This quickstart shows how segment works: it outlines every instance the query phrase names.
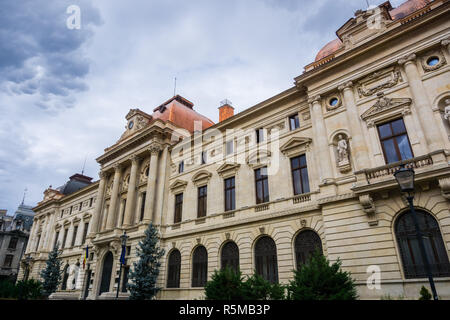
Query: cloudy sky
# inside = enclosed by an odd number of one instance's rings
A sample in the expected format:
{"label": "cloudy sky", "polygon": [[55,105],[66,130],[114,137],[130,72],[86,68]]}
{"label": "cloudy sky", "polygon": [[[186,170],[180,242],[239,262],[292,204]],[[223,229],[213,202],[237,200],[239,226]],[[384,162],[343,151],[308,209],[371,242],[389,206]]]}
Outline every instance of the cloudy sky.
{"label": "cloudy sky", "polygon": [[[312,62],[319,49],[335,37],[335,31],[352,16],[357,9],[367,9],[366,0],[229,0],[225,1],[199,0],[127,0],[68,0],[0,0],[0,206],[12,214],[22,200],[24,189],[28,188],[25,204],[34,205],[43,198],[42,192],[50,185],[60,186],[73,174],[81,171],[86,156],[85,173],[97,180],[99,167],[95,160],[103,151],[120,137],[126,123],[125,116],[130,108],[137,108],[149,112],[173,95],[174,77],[177,77],[177,93],[192,101],[196,110],[217,122],[219,101],[228,98],[239,112],[292,86],[294,77],[302,73],[304,65]],[[80,29],[69,29],[66,23],[71,14],[65,11],[71,4],[80,7],[81,21]],[[383,0],[370,0],[370,4],[380,4]],[[390,1],[395,8],[403,1]]]}

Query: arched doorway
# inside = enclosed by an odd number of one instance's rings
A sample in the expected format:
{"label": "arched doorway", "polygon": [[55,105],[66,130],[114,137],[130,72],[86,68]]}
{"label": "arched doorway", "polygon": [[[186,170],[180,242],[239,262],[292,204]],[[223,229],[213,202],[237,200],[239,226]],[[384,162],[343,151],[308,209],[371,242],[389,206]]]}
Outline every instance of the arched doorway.
{"label": "arched doorway", "polygon": [[320,237],[317,233],[311,230],[304,230],[299,233],[296,237],[294,247],[295,245],[295,251],[297,270],[301,265],[306,263],[315,250],[319,250],[320,253],[323,253],[322,249],[322,245]]}
{"label": "arched doorway", "polygon": [[[399,216],[395,224],[395,233],[402,261],[405,278],[425,278],[426,274],[419,246],[415,226],[410,211],[406,211]],[[434,217],[425,211],[416,208],[416,211],[419,227],[421,231],[428,260],[430,264],[431,272],[434,277],[446,277],[450,276],[450,265],[446,250],[438,224]]]}
{"label": "arched doorway", "polygon": [[103,264],[101,281],[99,294],[101,294],[104,292],[109,292],[110,285],[112,272],[113,262],[113,255],[110,251],[105,255]]}

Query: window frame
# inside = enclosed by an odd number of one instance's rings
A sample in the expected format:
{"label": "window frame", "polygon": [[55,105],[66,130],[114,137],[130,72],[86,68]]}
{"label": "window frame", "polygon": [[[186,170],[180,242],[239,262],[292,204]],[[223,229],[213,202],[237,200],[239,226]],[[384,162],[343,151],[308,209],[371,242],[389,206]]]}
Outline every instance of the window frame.
{"label": "window frame", "polygon": [[[235,176],[230,176],[232,177],[225,178],[224,181],[224,211],[232,211],[236,209],[236,187]],[[229,202],[227,197],[229,193],[227,192],[231,192],[234,194],[233,195]],[[229,181],[231,180],[233,181],[232,186],[228,187],[227,186],[227,181]],[[229,203],[230,202],[232,209],[227,206],[228,201]]]}
{"label": "window frame", "polygon": [[[383,153],[384,159],[386,164],[388,164],[400,161],[406,160],[408,159],[403,159],[398,145],[397,138],[401,136],[405,135],[408,142],[408,145],[413,159],[414,157],[414,153],[410,141],[405,122],[403,117],[398,117],[400,118],[391,119],[387,121],[381,122],[376,124],[376,129],[381,146]],[[386,155],[385,145],[383,142],[389,140],[394,140],[394,148],[396,155],[399,160],[391,162],[388,162],[387,153]],[[392,123],[399,120],[401,120],[406,131],[394,135],[394,129],[393,131]],[[390,129],[392,133],[390,136],[382,138],[380,131],[380,127],[387,124],[389,124]]]}
{"label": "window frame", "polygon": [[[267,168],[265,165],[264,167],[258,168],[254,170],[255,182],[255,188],[256,204],[261,204],[265,203],[270,202],[270,196],[269,185],[268,176],[266,173],[265,175],[261,174],[261,170],[265,168],[267,173]],[[258,192],[258,183],[262,183],[262,189],[261,187],[262,193],[262,199],[263,200],[259,201]],[[257,177],[257,173],[259,170],[259,174],[260,178]],[[267,185],[267,190],[265,190],[265,185]],[[267,184],[264,183],[264,181],[267,181]]]}
{"label": "window frame", "polygon": [[[183,192],[176,194],[174,198],[175,205],[174,206],[174,224],[179,223],[182,221],[183,202],[184,198]],[[177,219],[178,215],[180,217]],[[177,209],[179,209],[178,213],[177,210]],[[182,198],[181,199],[181,200],[178,199]]]}
{"label": "window frame", "polygon": [[207,185],[202,185],[204,186],[199,186],[197,189],[197,218],[201,218],[206,216],[207,214]]}
{"label": "window frame", "polygon": [[[170,253],[168,257],[167,266],[167,276],[166,287],[169,288],[180,288],[181,268],[181,252],[177,249],[173,249]],[[178,255],[177,256],[175,261],[171,260],[172,259],[174,254]]]}
{"label": "window frame", "polygon": [[[294,196],[295,196],[311,192],[311,186],[309,181],[309,177],[308,164],[306,154],[300,154],[289,158],[291,171],[291,175],[293,191]],[[304,192],[302,192],[296,193],[295,178],[294,173],[295,171],[299,171],[300,183],[301,190]],[[308,184],[308,188],[309,190],[305,192],[305,189],[303,184],[303,180],[302,169],[304,169],[306,168]],[[297,168],[293,168],[293,160],[295,159],[298,158],[298,161],[299,165]],[[305,165],[303,166],[300,165],[300,157],[304,157],[305,161]]]}
{"label": "window frame", "polygon": [[[288,117],[289,127],[290,131],[293,131],[299,128],[300,128],[300,119],[298,113],[294,114],[293,114],[289,116]],[[293,128],[292,126],[291,119],[294,118],[295,127]]]}

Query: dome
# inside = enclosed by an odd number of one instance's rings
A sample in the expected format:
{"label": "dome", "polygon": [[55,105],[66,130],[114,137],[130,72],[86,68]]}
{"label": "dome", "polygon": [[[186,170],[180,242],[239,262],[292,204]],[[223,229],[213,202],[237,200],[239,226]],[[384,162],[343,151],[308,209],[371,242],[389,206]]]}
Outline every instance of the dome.
{"label": "dome", "polygon": [[316,61],[320,60],[336,51],[340,48],[342,44],[341,40],[337,39],[334,39],[326,44],[318,53],[316,56],[315,61]]}

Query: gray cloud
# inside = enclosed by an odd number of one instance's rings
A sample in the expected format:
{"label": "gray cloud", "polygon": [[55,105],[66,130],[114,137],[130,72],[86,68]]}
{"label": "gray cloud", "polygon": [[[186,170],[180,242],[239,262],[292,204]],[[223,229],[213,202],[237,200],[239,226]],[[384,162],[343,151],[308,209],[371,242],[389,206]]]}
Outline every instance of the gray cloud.
{"label": "gray cloud", "polygon": [[[2,0],[0,14],[0,77],[0,89],[16,95],[25,94],[29,95],[36,94],[45,97],[50,94],[56,96],[67,96],[73,92],[83,91],[89,87],[82,80],[89,73],[89,63],[82,51],[83,46],[93,35],[92,26],[101,24],[99,11],[88,1],[53,1],[50,6],[47,0],[28,0],[14,1]],[[66,12],[66,8],[73,3],[81,7],[81,30],[71,30],[66,27],[66,19],[70,16]],[[41,105],[46,103],[43,97],[36,101]],[[60,106],[64,106],[63,102]]]}

